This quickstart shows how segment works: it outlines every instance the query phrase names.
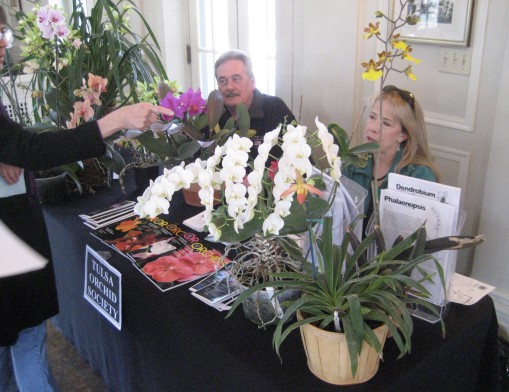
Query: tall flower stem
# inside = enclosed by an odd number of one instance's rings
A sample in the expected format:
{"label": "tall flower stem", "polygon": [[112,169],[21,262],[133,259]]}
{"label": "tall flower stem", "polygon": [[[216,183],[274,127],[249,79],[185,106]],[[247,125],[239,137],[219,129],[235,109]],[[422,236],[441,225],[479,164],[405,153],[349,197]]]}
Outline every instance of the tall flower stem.
{"label": "tall flower stem", "polygon": [[55,105],[56,111],[56,123],[57,129],[60,129],[60,114],[58,109],[59,99],[59,62],[58,41],[58,36],[56,35],[54,36],[55,46],[55,84],[56,92],[55,90],[56,107]]}
{"label": "tall flower stem", "polygon": [[[383,69],[379,90],[379,132],[379,145],[381,145],[383,138],[383,118],[382,113],[383,89],[389,73],[393,70],[402,73],[393,67],[393,60],[403,54],[395,47],[395,51],[392,55],[390,51],[392,46],[391,41],[394,38],[396,30],[408,23],[402,16],[408,1],[404,1],[400,0],[399,14],[393,19],[383,16],[388,22],[386,35],[384,40],[378,36],[376,37],[384,44],[384,55],[380,69]],[[380,156],[380,148],[378,148],[375,153],[374,160],[374,172],[372,184],[373,214],[373,223],[377,225],[380,225],[378,193],[378,179],[377,181]],[[397,25],[400,20],[401,24]]]}

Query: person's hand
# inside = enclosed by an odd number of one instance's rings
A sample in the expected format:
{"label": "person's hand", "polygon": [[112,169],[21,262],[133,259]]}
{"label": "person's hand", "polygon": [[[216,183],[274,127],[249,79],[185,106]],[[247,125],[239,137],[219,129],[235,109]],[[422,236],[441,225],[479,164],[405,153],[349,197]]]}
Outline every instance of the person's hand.
{"label": "person's hand", "polygon": [[23,172],[23,169],[18,167],[13,166],[3,163],[0,162],[0,175],[5,181],[8,185],[11,185],[17,183],[20,177]]}
{"label": "person's hand", "polygon": [[142,130],[147,128],[159,119],[159,114],[163,114],[168,116],[172,116],[175,114],[171,110],[163,107],[146,103],[140,103],[132,105],[125,106],[114,111],[102,118],[98,120],[98,125],[101,131],[103,138],[109,136],[122,129],[138,129]]}

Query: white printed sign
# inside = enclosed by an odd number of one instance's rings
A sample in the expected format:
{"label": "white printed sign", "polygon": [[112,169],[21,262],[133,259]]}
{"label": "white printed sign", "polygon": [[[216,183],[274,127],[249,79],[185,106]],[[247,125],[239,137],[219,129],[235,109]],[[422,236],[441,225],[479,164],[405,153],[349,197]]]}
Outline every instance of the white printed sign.
{"label": "white printed sign", "polygon": [[122,277],[119,271],[106,262],[100,255],[87,245],[86,249],[85,266],[84,298],[120,331],[122,324],[122,308],[121,304],[122,292],[121,287]]}

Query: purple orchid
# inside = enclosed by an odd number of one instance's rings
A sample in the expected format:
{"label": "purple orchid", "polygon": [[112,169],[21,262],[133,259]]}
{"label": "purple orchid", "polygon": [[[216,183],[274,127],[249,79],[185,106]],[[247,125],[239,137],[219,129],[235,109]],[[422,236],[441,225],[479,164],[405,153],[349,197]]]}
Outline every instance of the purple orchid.
{"label": "purple orchid", "polygon": [[202,114],[204,112],[207,102],[201,96],[201,90],[199,89],[195,91],[190,87],[186,92],[178,97],[176,97],[170,92],[160,102],[161,106],[171,109],[174,113],[173,117],[163,115],[163,119],[170,121],[174,118],[178,118],[184,121],[188,118]]}

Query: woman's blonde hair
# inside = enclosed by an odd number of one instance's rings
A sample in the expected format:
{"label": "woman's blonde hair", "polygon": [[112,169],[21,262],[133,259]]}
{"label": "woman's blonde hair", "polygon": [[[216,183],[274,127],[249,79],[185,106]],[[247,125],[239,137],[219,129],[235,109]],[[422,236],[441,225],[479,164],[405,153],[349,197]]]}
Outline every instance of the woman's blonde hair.
{"label": "woman's blonde hair", "polygon": [[[397,173],[404,167],[410,164],[428,166],[433,172],[438,182],[440,180],[440,176],[438,168],[434,163],[429,148],[427,137],[427,133],[422,108],[413,95],[407,91],[399,89],[393,86],[385,86],[381,98],[393,106],[396,119],[401,123],[403,132],[407,135],[407,139],[400,146],[403,150],[401,159],[395,169]],[[379,97],[376,97],[375,102],[379,102]]]}

